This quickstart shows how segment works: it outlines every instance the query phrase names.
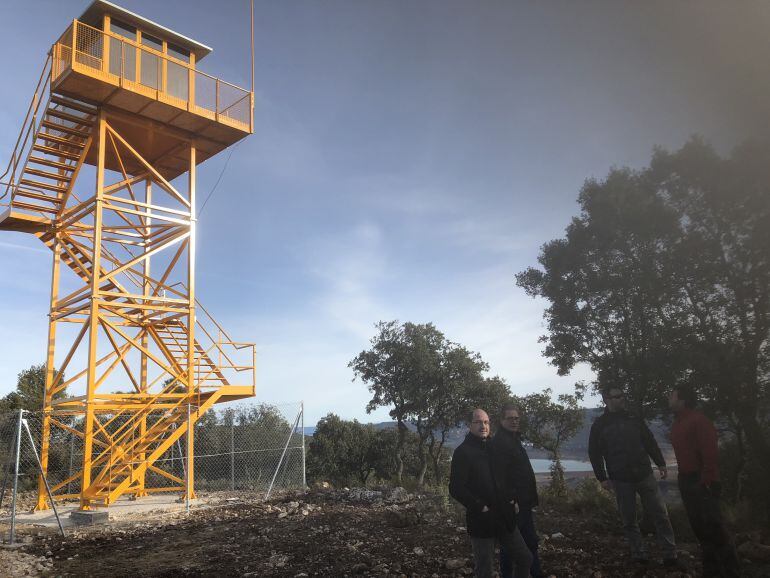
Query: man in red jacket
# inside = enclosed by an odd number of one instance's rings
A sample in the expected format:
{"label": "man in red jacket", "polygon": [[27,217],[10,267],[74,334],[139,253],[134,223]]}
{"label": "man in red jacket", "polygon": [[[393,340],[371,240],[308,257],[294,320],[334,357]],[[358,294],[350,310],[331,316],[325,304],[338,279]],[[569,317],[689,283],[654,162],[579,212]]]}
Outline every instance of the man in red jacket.
{"label": "man in red jacket", "polygon": [[721,519],[719,497],[721,489],[718,468],[718,437],[714,424],[702,413],[694,409],[696,404],[696,395],[694,389],[688,385],[674,387],[669,398],[669,404],[675,415],[671,433],[671,441],[677,460],[679,473],[678,482],[681,496],[693,531],[701,545],[704,577],[739,577],[738,560],[734,547]]}

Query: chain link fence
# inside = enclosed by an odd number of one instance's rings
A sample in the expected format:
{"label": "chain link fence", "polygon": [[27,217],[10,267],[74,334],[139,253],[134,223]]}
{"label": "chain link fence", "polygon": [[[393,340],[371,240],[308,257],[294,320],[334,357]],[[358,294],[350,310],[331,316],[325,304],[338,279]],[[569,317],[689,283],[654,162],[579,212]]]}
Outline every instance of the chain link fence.
{"label": "chain link fence", "polygon": [[[305,456],[302,403],[272,405],[237,403],[209,410],[194,424],[194,488],[196,492],[245,491],[266,496],[270,491],[297,489],[305,487]],[[47,478],[55,498],[77,497],[81,489],[80,483],[83,464],[83,416],[54,416],[50,421]],[[181,418],[179,425],[163,423],[169,420],[169,412],[155,412],[145,416],[142,428],[149,430],[156,427],[165,431],[156,443],[156,447],[169,437],[174,438],[163,453],[144,473],[144,487],[148,493],[167,491],[183,492],[188,464],[186,422]],[[118,462],[114,457],[115,448],[130,447],[136,437],[137,423],[130,415],[99,414],[94,437],[92,483],[109,479],[121,465],[139,466],[142,462],[139,458]],[[36,494],[39,476],[39,468],[36,455],[40,455],[44,422],[42,412],[23,412],[34,443],[34,452],[25,427],[21,431],[17,486],[25,508]],[[0,413],[0,475],[4,492],[0,515],[8,513],[16,469],[19,411]],[[186,428],[178,433],[175,428]]]}

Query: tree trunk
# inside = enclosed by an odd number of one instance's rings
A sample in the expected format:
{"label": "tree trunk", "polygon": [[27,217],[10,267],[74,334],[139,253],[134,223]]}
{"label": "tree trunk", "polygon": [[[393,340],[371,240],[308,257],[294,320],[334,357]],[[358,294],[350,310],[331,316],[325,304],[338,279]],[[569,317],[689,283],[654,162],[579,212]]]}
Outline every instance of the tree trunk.
{"label": "tree trunk", "polygon": [[418,455],[420,468],[417,478],[417,485],[420,489],[424,487],[424,480],[428,465],[428,459],[426,447],[427,439],[430,434],[430,428],[418,420],[416,424],[418,436]]}
{"label": "tree trunk", "polygon": [[399,420],[397,425],[398,431],[398,438],[395,455],[397,467],[396,470],[396,480],[399,485],[402,483],[404,465],[403,460],[403,450],[405,441],[406,427],[403,421]]}
{"label": "tree trunk", "polygon": [[561,497],[566,496],[566,485],[563,466],[562,466],[559,453],[553,452],[553,463],[550,468],[551,476],[550,488],[554,495]]}
{"label": "tree trunk", "polygon": [[763,464],[770,464],[770,444],[757,417],[755,409],[754,410],[742,411],[737,412],[736,416],[744,432],[746,441],[753,451],[760,457]]}

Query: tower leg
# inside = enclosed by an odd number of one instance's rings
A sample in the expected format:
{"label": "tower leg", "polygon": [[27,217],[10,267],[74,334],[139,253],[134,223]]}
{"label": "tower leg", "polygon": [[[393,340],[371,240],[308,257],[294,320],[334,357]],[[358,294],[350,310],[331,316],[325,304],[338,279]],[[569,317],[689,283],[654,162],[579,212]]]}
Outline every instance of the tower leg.
{"label": "tower leg", "polygon": [[35,509],[41,511],[49,508],[46,497],[47,493],[44,477],[47,473],[49,459],[51,419],[53,392],[56,374],[55,369],[55,355],[56,329],[57,323],[54,319],[54,314],[58,298],[60,269],[60,244],[58,233],[53,247],[53,260],[51,290],[46,368],[41,439],[41,474],[38,479],[38,496]]}
{"label": "tower leg", "polygon": [[[140,389],[142,393],[147,393],[148,389],[148,356],[143,350],[140,357]],[[150,295],[152,286],[150,282],[151,270],[151,257],[147,257],[143,264],[143,272],[144,276],[143,285],[143,295],[146,297]],[[135,497],[143,497],[149,495],[146,489],[146,472],[143,471],[137,476]],[[152,183],[150,179],[145,180],[145,202],[149,208],[152,206]],[[144,217],[143,220],[145,226],[143,230],[144,242],[148,243],[151,233],[151,217]],[[139,427],[140,438],[144,438],[147,431],[147,419],[145,415],[141,420]],[[146,349],[148,348],[149,338],[147,331],[145,330],[141,338],[142,346]],[[146,453],[142,452],[139,456],[140,463],[145,461],[146,457]],[[148,214],[152,210],[148,208]]]}
{"label": "tower leg", "polygon": [[100,109],[98,117],[98,158],[96,170],[96,194],[95,194],[92,266],[91,287],[91,301],[88,334],[88,358],[83,461],[80,506],[83,510],[91,510],[91,501],[87,496],[91,480],[91,476],[95,413],[94,401],[97,385],[97,351],[100,309],[99,304],[102,243],[103,205],[105,174],[106,133],[107,124],[104,111]]}
{"label": "tower leg", "polygon": [[[192,402],[195,395],[200,396],[199,384],[196,384],[195,335],[196,316],[195,307],[195,277],[196,205],[195,199],[196,179],[196,146],[192,142],[190,148],[188,181],[190,210],[190,235],[188,251],[187,283],[189,304],[188,315],[187,358],[187,384],[188,402]],[[195,498],[194,485],[194,425],[200,404],[199,398],[195,405],[195,413],[188,412],[188,424],[187,447],[188,462],[186,486],[187,499]]]}

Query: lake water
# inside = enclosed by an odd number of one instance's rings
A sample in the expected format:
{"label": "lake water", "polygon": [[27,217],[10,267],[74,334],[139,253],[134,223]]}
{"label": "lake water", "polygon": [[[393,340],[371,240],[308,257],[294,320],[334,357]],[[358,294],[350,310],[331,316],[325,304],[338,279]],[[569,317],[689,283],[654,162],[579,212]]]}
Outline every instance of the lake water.
{"label": "lake water", "polygon": [[[575,460],[562,460],[562,465],[566,473],[567,472],[578,472],[591,471],[592,469],[590,462],[586,462]],[[535,473],[550,473],[551,460],[545,459],[530,459],[532,466]]]}

